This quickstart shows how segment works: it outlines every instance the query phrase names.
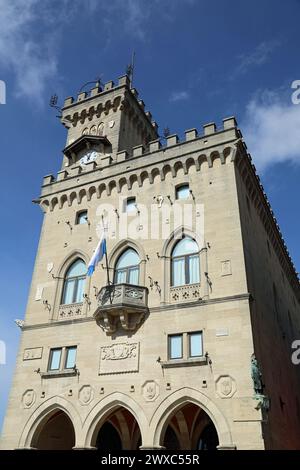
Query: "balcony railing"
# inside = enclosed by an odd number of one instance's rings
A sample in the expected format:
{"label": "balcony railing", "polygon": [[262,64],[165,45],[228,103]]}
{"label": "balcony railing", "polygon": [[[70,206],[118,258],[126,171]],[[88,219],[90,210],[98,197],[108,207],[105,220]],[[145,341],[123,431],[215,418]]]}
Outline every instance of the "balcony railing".
{"label": "balcony railing", "polygon": [[98,307],[94,314],[97,324],[108,333],[114,333],[119,326],[124,329],[132,331],[136,329],[143,319],[148,311],[148,289],[145,287],[128,284],[112,284],[101,289],[98,295]]}

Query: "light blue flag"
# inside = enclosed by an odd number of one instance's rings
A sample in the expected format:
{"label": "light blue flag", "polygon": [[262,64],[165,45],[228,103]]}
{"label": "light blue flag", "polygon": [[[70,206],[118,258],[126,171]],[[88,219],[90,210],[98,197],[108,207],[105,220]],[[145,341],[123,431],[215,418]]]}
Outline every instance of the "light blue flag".
{"label": "light blue flag", "polygon": [[105,236],[103,232],[95,251],[88,265],[88,268],[87,275],[90,276],[92,275],[97,265],[102,259],[103,257],[106,253],[106,240]]}

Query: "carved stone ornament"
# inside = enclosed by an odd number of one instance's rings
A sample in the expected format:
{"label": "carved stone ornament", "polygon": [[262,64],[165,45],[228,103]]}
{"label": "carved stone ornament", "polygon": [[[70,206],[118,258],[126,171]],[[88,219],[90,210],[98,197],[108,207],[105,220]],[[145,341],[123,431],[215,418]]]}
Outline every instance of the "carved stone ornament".
{"label": "carved stone ornament", "polygon": [[112,345],[106,346],[102,346],[100,349],[100,367],[99,374],[123,373],[126,372],[134,372],[138,371],[139,363],[139,343],[129,343],[117,343]]}
{"label": "carved stone ornament", "polygon": [[234,379],[231,376],[227,375],[222,375],[221,377],[220,375],[216,381],[216,392],[219,397],[224,398],[229,398],[233,396],[236,391],[236,383]]}
{"label": "carved stone ornament", "polygon": [[159,393],[159,386],[156,382],[152,380],[149,380],[145,382],[142,387],[142,394],[144,399],[149,402],[153,401],[158,397]]}
{"label": "carved stone ornament", "polygon": [[83,385],[79,391],[79,396],[78,394],[80,404],[83,405],[88,405],[93,400],[94,396],[94,392],[93,388],[89,385]]}
{"label": "carved stone ornament", "polygon": [[35,402],[36,398],[36,394],[34,390],[33,389],[29,389],[25,391],[22,397],[22,401],[24,408],[28,408],[32,407]]}

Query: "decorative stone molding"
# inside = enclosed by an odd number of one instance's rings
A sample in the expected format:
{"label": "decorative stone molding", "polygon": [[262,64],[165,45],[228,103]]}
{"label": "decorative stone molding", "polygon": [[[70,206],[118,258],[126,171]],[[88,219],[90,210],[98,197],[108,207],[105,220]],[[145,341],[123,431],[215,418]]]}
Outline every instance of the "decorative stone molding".
{"label": "decorative stone molding", "polygon": [[28,348],[24,349],[23,357],[23,361],[30,360],[38,359],[42,358],[43,351],[43,347],[38,347],[34,348]]}
{"label": "decorative stone molding", "polygon": [[26,408],[31,408],[35,402],[36,398],[36,394],[34,390],[32,389],[28,389],[23,393],[22,398],[23,407]]}
{"label": "decorative stone molding", "polygon": [[216,391],[217,395],[221,398],[230,398],[235,394],[236,390],[236,383],[234,379],[229,375],[222,375],[217,378],[215,382],[216,386]]}
{"label": "decorative stone molding", "polygon": [[124,330],[134,331],[141,322],[148,311],[148,289],[145,287],[126,284],[117,284],[103,287],[98,295],[98,307],[94,314],[97,324],[107,333],[112,333],[116,331],[119,324]]}
{"label": "decorative stone molding", "polygon": [[100,349],[100,358],[99,375],[115,374],[119,373],[134,372],[138,372],[139,368],[139,343],[127,343],[116,343],[112,345],[106,346],[102,346]]}
{"label": "decorative stone molding", "polygon": [[69,318],[77,318],[82,316],[83,314],[83,303],[76,303],[74,304],[64,304],[59,306],[58,313],[58,320],[65,320]]}
{"label": "decorative stone molding", "polygon": [[188,285],[172,287],[170,289],[170,302],[175,303],[187,302],[199,300],[200,298],[200,284],[191,284],[193,285]]}
{"label": "decorative stone molding", "polygon": [[142,394],[146,402],[147,401],[148,402],[155,401],[156,399],[159,395],[159,386],[156,381],[152,380],[146,380],[142,386]]}
{"label": "decorative stone molding", "polygon": [[89,385],[85,385],[81,387],[78,394],[78,397],[80,404],[84,406],[90,404],[94,397],[94,392],[93,388]]}

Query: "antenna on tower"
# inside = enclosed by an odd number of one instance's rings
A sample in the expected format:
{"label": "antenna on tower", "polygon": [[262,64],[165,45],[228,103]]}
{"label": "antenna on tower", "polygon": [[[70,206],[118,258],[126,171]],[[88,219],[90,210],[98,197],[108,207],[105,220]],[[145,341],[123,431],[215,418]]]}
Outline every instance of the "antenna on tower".
{"label": "antenna on tower", "polygon": [[80,93],[87,85],[91,84],[95,84],[95,86],[99,86],[97,87],[103,86],[101,78],[101,76],[99,76],[94,79],[96,80],[89,81],[83,84],[79,90],[78,92]]}
{"label": "antenna on tower", "polygon": [[54,94],[50,97],[50,101],[49,103],[50,107],[57,109],[60,113],[61,111],[61,109],[58,105],[57,107],[58,97],[56,93]]}
{"label": "antenna on tower", "polygon": [[126,70],[126,74],[129,78],[130,80],[130,88],[134,87],[133,86],[133,77],[134,73],[135,51],[133,51],[131,61],[131,63],[127,65]]}

